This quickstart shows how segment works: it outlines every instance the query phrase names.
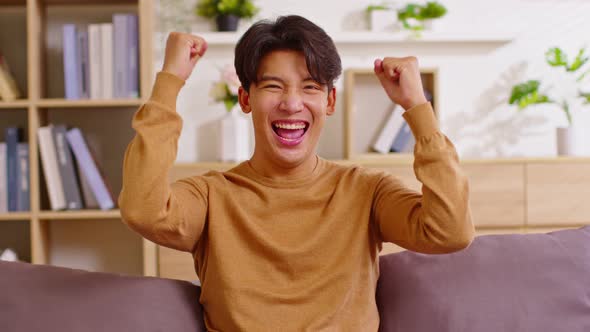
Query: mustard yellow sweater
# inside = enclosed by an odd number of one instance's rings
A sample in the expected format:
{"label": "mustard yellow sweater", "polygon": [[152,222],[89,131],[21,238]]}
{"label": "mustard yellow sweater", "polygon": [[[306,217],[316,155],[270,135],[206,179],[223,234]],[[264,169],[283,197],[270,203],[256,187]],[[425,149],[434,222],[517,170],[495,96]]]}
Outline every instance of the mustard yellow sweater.
{"label": "mustard yellow sweater", "polygon": [[127,148],[124,163],[123,187],[119,201],[124,223],[148,239],[161,245],[192,253],[202,286],[200,301],[205,309],[206,327],[211,331],[378,331],[379,319],[375,298],[376,283],[379,276],[378,257],[382,242],[392,242],[411,250],[426,253],[447,253],[467,247],[475,234],[468,207],[468,183],[459,166],[457,154],[452,144],[439,130],[429,103],[415,107],[404,114],[416,138],[414,169],[417,177],[423,184],[422,193],[409,190],[392,175],[359,167],[344,166],[319,158],[313,173],[299,179],[278,181],[259,175],[247,161],[226,172],[210,172],[204,175],[189,177],[169,185],[167,175],[175,160],[183,120],[175,111],[176,97],[185,82],[171,74],[159,72],[150,100],[137,111],[132,122],[136,135]]}

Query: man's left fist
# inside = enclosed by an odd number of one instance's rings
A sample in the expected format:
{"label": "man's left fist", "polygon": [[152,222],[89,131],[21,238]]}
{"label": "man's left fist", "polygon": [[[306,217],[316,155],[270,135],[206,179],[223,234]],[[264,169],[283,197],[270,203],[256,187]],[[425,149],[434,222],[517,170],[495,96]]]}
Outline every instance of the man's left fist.
{"label": "man's left fist", "polygon": [[383,59],[376,59],[374,63],[374,70],[384,89],[387,94],[392,101],[407,110],[417,105],[422,104],[427,102],[424,92],[419,69],[418,61],[416,57],[409,57],[399,58],[387,57]]}

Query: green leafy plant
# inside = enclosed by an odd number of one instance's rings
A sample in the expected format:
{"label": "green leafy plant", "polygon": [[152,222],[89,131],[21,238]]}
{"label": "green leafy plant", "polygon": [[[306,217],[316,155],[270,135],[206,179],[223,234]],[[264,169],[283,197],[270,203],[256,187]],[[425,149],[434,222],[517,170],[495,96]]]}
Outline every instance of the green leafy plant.
{"label": "green leafy plant", "polygon": [[371,13],[372,11],[383,10],[388,10],[392,8],[391,5],[384,3],[383,4],[375,5],[370,5],[366,7],[366,11],[367,13]]}
{"label": "green leafy plant", "polygon": [[434,19],[443,17],[447,12],[447,9],[441,4],[437,2],[427,2],[427,4],[421,8],[420,13],[422,20],[427,19]]}
{"label": "green leafy plant", "polygon": [[200,0],[197,4],[195,11],[197,15],[209,18],[213,18],[222,15],[234,15],[241,18],[251,18],[257,14],[260,9],[254,5],[253,1],[247,0]]}
{"label": "green leafy plant", "polygon": [[[548,103],[558,105],[565,114],[569,124],[572,124],[572,118],[569,103],[564,99],[558,101],[539,91],[541,84],[540,80],[529,80],[529,81],[515,85],[512,89],[509,101],[510,105],[517,105],[520,111],[533,105]],[[574,60],[570,63],[566,54],[561,48],[553,47],[545,52],[545,59],[548,65],[555,68],[563,67],[566,72],[574,74],[587,64],[590,59],[586,54],[586,47],[579,50]],[[584,104],[590,104],[590,92],[583,92],[579,91],[577,96],[584,101]],[[590,71],[589,69],[576,78],[576,82],[582,82],[586,76]]]}
{"label": "green leafy plant", "polygon": [[[398,10],[398,17],[404,28],[413,31],[420,31],[424,29],[424,20],[440,18],[447,14],[447,9],[443,5],[436,1],[430,1],[423,5],[414,3],[410,3]],[[414,20],[414,24],[410,22]]]}

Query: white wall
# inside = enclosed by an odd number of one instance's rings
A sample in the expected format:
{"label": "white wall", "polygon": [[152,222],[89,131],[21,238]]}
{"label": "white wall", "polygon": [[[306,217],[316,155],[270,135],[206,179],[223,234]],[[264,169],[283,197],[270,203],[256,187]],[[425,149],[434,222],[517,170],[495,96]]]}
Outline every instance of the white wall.
{"label": "white wall", "polygon": [[[565,124],[565,117],[555,107],[545,106],[519,113],[507,104],[511,86],[530,78],[551,79],[551,92],[557,92],[565,86],[565,81],[544,63],[544,51],[551,46],[561,46],[573,54],[579,46],[590,45],[590,2],[582,0],[442,0],[449,10],[437,32],[478,34],[482,35],[507,34],[514,36],[514,40],[507,44],[405,44],[339,47],[344,67],[371,67],[374,57],[416,55],[423,66],[439,67],[440,101],[440,118],[443,130],[455,143],[462,157],[555,156],[554,127]],[[208,98],[209,85],[218,77],[218,68],[233,61],[233,49],[229,47],[211,47],[206,56],[198,65],[179,97],[178,108],[185,122],[179,145],[178,162],[210,161],[216,158],[216,139],[215,122],[225,114],[222,105],[211,105]],[[320,25],[329,33],[368,30],[363,11],[367,4],[380,1],[309,0],[285,1],[256,0],[256,4],[262,8],[258,18],[267,18],[282,14],[300,14]],[[161,69],[165,33],[172,30],[191,31],[196,34],[213,29],[210,22],[192,15],[193,0],[158,0],[159,31],[163,32],[155,36],[155,70]],[[328,120],[319,149],[320,155],[327,158],[342,158],[342,117],[343,109],[342,78],[336,86],[340,92],[338,113]],[[590,127],[590,107],[574,106],[574,111],[579,111],[586,126]],[[244,22],[239,30],[245,30],[248,24]]]}

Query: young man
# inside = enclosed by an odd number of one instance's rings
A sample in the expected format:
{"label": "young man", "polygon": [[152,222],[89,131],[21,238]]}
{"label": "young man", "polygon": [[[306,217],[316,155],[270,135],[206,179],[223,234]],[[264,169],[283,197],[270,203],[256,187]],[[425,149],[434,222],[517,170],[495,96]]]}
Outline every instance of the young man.
{"label": "young man", "polygon": [[407,189],[392,175],[356,167],[343,166],[317,157],[316,148],[326,117],[335,112],[336,92],[333,83],[341,72],[340,58],[332,41],[321,28],[299,16],[286,16],[272,22],[258,22],[247,31],[236,46],[235,64],[242,86],[239,91],[239,101],[243,111],[251,114],[255,131],[255,150],[251,159],[226,172],[214,172],[181,180],[169,185],[166,176],[175,159],[182,121],[175,109],[177,95],[207,46],[203,38],[174,32],[168,38],[163,69],[158,73],[150,100],[137,111],[132,124],[137,133],[125,152],[123,184],[119,202],[124,222],[152,242],[192,253],[202,286],[200,301],[204,308],[207,330],[215,331],[378,331],[379,319],[375,298],[376,283],[379,276],[378,255],[383,242],[392,242],[411,250],[427,253],[447,253],[465,248],[472,241],[474,230],[469,214],[467,181],[460,169],[456,152],[451,142],[440,132],[431,108],[424,95],[417,61],[414,57],[377,59],[373,68],[389,98],[406,110],[404,115],[416,138],[414,170],[423,187],[422,194]]}

